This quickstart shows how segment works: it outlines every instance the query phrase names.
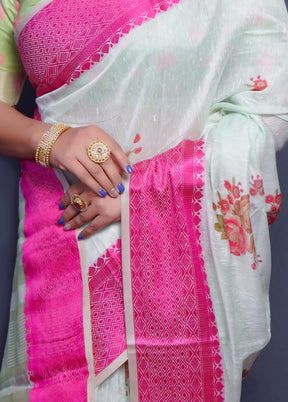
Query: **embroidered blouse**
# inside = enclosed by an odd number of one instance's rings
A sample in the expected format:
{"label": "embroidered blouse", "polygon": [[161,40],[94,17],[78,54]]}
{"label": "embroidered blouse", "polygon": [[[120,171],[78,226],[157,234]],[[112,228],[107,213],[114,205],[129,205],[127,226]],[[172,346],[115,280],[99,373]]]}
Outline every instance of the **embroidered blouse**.
{"label": "embroidered blouse", "polygon": [[14,37],[14,31],[22,17],[35,5],[40,2],[38,0],[2,0],[0,3],[0,100],[14,106],[18,101],[21,94],[26,75],[19,55]]}

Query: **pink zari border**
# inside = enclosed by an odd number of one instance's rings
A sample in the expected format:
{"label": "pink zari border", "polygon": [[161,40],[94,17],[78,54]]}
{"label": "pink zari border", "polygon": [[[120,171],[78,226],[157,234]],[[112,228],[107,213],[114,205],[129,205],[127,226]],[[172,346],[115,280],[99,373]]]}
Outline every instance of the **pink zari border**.
{"label": "pink zari border", "polygon": [[[127,355],[125,352],[127,348],[126,341],[123,296],[122,270],[121,255],[121,241],[119,238],[116,243],[110,248],[106,250],[105,254],[97,259],[96,263],[89,268],[89,284],[92,334],[92,343],[96,383],[99,384],[125,361],[127,360]],[[117,359],[120,361],[116,364]],[[106,370],[106,375],[103,374]],[[119,359],[122,354],[123,357]]]}
{"label": "pink zari border", "polygon": [[123,36],[127,35],[132,29],[154,18],[159,13],[164,12],[181,1],[179,0],[113,0],[113,2],[106,0],[99,0],[95,2],[88,0],[53,0],[31,18],[23,28],[18,39],[18,46],[23,64],[31,82],[36,88],[38,97],[76,79],[85,71],[89,69],[107,55]]}
{"label": "pink zari border", "polygon": [[130,183],[130,233],[131,279],[124,273],[124,289],[131,290],[131,300],[125,296],[125,302],[129,365],[132,400],[147,401],[196,401],[217,402],[224,401],[224,382],[218,334],[201,251],[200,238],[201,204],[204,183],[203,178],[203,142],[184,141],[175,148],[150,160],[136,164]]}
{"label": "pink zari border", "polygon": [[43,168],[30,161],[22,161],[21,187],[26,201],[26,216],[24,224],[24,232],[26,237],[23,247],[23,261],[26,284],[25,306],[24,306],[28,361],[28,373],[33,386],[30,392],[30,401],[40,402],[63,401],[87,401],[87,389],[88,371],[85,353],[83,326],[83,298],[81,268],[75,232],[64,232],[57,222],[60,213],[58,206],[63,194],[63,188],[57,179],[53,170]]}

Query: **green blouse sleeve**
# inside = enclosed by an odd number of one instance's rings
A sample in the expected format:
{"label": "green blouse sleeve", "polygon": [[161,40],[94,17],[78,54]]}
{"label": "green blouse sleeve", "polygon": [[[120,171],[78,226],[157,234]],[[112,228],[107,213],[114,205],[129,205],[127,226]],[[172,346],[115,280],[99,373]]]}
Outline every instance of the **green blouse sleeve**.
{"label": "green blouse sleeve", "polygon": [[14,28],[21,17],[19,13],[20,9],[20,3],[16,0],[0,0],[0,100],[14,106],[19,99],[25,79],[25,75],[24,71],[17,48],[14,38]]}

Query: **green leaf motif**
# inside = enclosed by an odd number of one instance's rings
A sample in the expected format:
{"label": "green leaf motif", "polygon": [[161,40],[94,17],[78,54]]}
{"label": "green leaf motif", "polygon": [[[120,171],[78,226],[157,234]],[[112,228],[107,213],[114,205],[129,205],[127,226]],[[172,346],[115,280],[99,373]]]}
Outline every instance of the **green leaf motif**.
{"label": "green leaf motif", "polygon": [[222,215],[216,215],[218,221],[219,222],[214,224],[214,227],[216,231],[221,233],[221,239],[223,240],[227,240],[228,238],[224,219]]}

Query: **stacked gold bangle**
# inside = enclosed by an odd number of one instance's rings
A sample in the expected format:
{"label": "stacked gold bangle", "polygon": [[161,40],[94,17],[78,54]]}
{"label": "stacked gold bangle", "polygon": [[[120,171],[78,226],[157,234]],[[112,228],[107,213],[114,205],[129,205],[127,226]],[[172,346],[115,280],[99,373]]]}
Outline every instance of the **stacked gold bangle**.
{"label": "stacked gold bangle", "polygon": [[63,124],[56,124],[49,128],[43,135],[40,140],[36,150],[35,158],[36,162],[45,167],[50,167],[50,156],[53,145],[61,134],[70,128],[70,126]]}

